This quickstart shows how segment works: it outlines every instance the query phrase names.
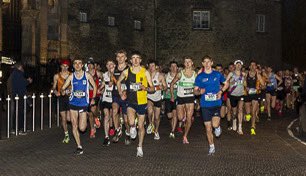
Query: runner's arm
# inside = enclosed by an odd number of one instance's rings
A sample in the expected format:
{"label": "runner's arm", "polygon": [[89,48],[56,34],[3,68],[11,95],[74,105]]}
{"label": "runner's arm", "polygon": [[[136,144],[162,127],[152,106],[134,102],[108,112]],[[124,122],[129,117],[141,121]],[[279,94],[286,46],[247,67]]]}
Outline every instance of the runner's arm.
{"label": "runner's arm", "polygon": [[116,83],[117,88],[120,96],[122,95],[121,83],[126,77],[128,73],[128,69],[127,69],[123,71],[118,79]]}
{"label": "runner's arm", "polygon": [[53,91],[56,96],[59,96],[60,94],[61,93],[57,91],[56,86],[57,86],[58,74],[55,74],[53,78],[53,85],[51,91],[52,92]]}
{"label": "runner's arm", "polygon": [[175,76],[170,85],[170,89],[171,99],[175,98],[174,97],[174,86],[176,83],[181,77],[181,73],[179,71]]}
{"label": "runner's arm", "polygon": [[279,82],[277,86],[280,86],[282,84],[283,80],[277,75],[275,75],[275,77]]}
{"label": "runner's arm", "polygon": [[93,99],[96,97],[97,89],[96,83],[93,78],[90,74],[86,73],[86,76],[89,82],[93,88]]}
{"label": "runner's arm", "polygon": [[66,88],[70,85],[73,77],[73,74],[72,74],[70,75],[69,75],[61,89],[62,96],[63,94],[64,96]]}
{"label": "runner's arm", "polygon": [[168,90],[167,89],[167,84],[165,78],[166,77],[162,74],[160,74],[160,80],[162,84],[163,90],[164,91]]}
{"label": "runner's arm", "polygon": [[150,74],[147,70],[145,73],[147,78],[147,80],[149,87],[147,89],[148,92],[154,92],[154,88]]}

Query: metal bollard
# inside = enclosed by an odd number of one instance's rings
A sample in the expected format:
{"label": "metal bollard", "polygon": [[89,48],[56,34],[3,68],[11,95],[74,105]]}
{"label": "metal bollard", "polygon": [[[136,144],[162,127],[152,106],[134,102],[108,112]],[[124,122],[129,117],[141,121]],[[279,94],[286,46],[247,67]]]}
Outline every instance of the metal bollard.
{"label": "metal bollard", "polygon": [[27,116],[26,112],[27,113],[26,109],[27,107],[27,96],[26,95],[22,98],[24,98],[24,132],[26,132],[26,127],[27,117],[25,116]]}
{"label": "metal bollard", "polygon": [[54,91],[51,91],[49,95],[48,94],[49,100],[49,128],[53,127],[52,126],[52,118],[51,120],[52,114],[52,109],[51,104],[52,106],[52,100],[51,102],[52,98],[52,94],[50,94]]}
{"label": "metal bollard", "polygon": [[35,101],[36,97],[34,92],[32,96],[32,102],[33,104],[32,109],[33,107],[32,112],[32,121],[33,119],[32,124],[32,130],[34,133],[35,127]]}
{"label": "metal bollard", "polygon": [[41,130],[43,130],[43,100],[44,96],[42,92],[40,96],[41,100]]}
{"label": "metal bollard", "polygon": [[18,105],[19,101],[19,96],[17,95],[16,94],[15,101],[16,99],[15,108],[16,106],[15,111],[16,115],[15,126],[15,134],[17,137],[18,133],[18,114],[19,116],[18,111],[18,107],[19,109]]}
{"label": "metal bollard", "polygon": [[60,117],[59,110],[59,98],[57,96],[57,127],[59,127],[59,115]]}
{"label": "metal bollard", "polygon": [[11,137],[10,136],[10,103],[11,99],[9,95],[8,96],[6,100],[7,100],[7,138]]}

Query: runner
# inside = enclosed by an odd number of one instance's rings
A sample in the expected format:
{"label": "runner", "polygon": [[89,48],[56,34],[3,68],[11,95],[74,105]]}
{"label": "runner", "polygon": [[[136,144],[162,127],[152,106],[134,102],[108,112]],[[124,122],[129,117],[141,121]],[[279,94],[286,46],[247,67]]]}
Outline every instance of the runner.
{"label": "runner", "polygon": [[148,93],[147,97],[148,99],[148,111],[147,109],[148,114],[149,124],[147,129],[147,133],[150,134],[154,131],[154,139],[159,141],[160,137],[158,129],[159,131],[160,119],[160,112],[162,100],[162,90],[166,90],[167,86],[165,80],[164,75],[157,71],[156,68],[157,66],[156,61],[152,60],[151,59],[148,63],[149,71],[153,85],[155,90],[154,93]]}
{"label": "runner", "polygon": [[293,96],[292,94],[293,90],[292,85],[293,87],[293,81],[291,75],[290,77],[290,72],[287,68],[287,70],[285,70],[284,77],[283,79],[285,88],[284,87],[285,91],[284,89],[286,96],[286,102],[285,100],[286,108],[288,109],[292,109],[293,100]]}
{"label": "runner", "polygon": [[112,93],[113,99],[112,108],[113,112],[112,116],[115,129],[115,134],[113,138],[113,143],[117,143],[122,135],[122,129],[120,125],[120,119],[119,117],[120,113],[120,109],[121,109],[124,119],[124,121],[126,129],[126,135],[125,144],[128,145],[130,144],[129,127],[127,116],[127,112],[126,91],[126,87],[125,80],[122,80],[121,85],[121,89],[124,96],[120,96],[118,92],[117,81],[122,73],[122,72],[128,68],[128,66],[126,62],[127,58],[127,54],[125,50],[120,50],[116,52],[116,57],[117,65],[115,69],[113,78],[112,79],[114,83],[115,86]]}
{"label": "runner", "polygon": [[197,74],[196,73],[193,69],[193,62],[191,57],[187,56],[185,57],[184,58],[184,66],[185,68],[179,72],[177,74],[171,83],[170,89],[171,95],[171,101],[174,102],[174,86],[177,82],[177,113],[179,121],[181,121],[185,118],[186,118],[186,122],[184,130],[183,139],[183,144],[189,144],[189,142],[187,136],[189,132],[191,126],[193,114],[194,112],[194,101],[195,99],[193,90],[194,88],[194,82]]}
{"label": "runner", "polygon": [[[134,52],[131,56],[131,60],[132,66],[129,68],[123,71],[117,82],[118,91],[123,100],[124,99],[127,94],[127,98],[128,105],[127,112],[130,128],[130,138],[135,139],[137,135],[135,120],[136,113],[138,117],[139,142],[137,149],[137,157],[143,157],[143,151],[142,149],[145,132],[144,123],[145,119],[145,115],[147,108],[147,92],[154,92],[154,87],[151,80],[150,73],[144,68],[140,66],[142,59],[140,52]],[[125,79],[127,89],[127,93],[125,96],[121,88],[122,82]]]}
{"label": "runner", "polygon": [[281,78],[272,72],[272,67],[268,66],[270,67],[267,67],[266,74],[268,79],[266,81],[267,86],[266,89],[266,101],[267,105],[268,119],[270,122],[271,118],[271,108],[275,109],[276,97],[276,90],[279,85],[283,82]]}
{"label": "runner", "polygon": [[256,135],[256,130],[255,132],[256,126],[256,117],[259,110],[259,102],[258,104],[260,97],[260,86],[265,84],[264,83],[261,76],[258,72],[257,67],[257,65],[255,61],[251,61],[250,64],[248,73],[247,73],[245,85],[246,89],[246,93],[247,93],[244,100],[245,102],[246,116],[246,121],[250,121],[251,119],[251,135]]}
{"label": "runner", "polygon": [[[95,121],[96,123],[96,127],[99,128],[100,126],[100,121],[98,120],[99,114],[97,107],[101,94],[101,93],[102,92],[98,91],[95,99],[94,100],[95,103],[90,105],[88,109],[89,121],[91,130],[90,131],[90,138],[95,138],[96,129],[95,126]],[[92,76],[96,84],[96,86],[98,89],[100,86],[100,80],[102,80],[102,73],[96,70],[95,67],[95,63],[93,59],[91,57],[87,62],[88,73]],[[89,85],[89,101],[90,103],[92,98],[93,100],[93,86]]]}
{"label": "runner", "polygon": [[237,130],[237,122],[236,118],[237,116],[237,112],[238,110],[238,134],[243,135],[242,127],[243,109],[244,100],[243,97],[245,92],[244,87],[245,77],[246,75],[241,70],[243,63],[241,60],[236,60],[234,63],[235,67],[234,71],[229,73],[227,77],[227,82],[229,82],[228,98],[229,98],[231,110],[232,110],[233,128],[234,132],[235,131]]}
{"label": "runner", "polygon": [[105,136],[103,144],[105,146],[109,146],[110,144],[109,134],[110,124],[112,122],[110,122],[112,111],[112,102],[113,102],[112,98],[112,94],[114,86],[114,84],[111,79],[113,76],[113,72],[115,67],[115,63],[111,59],[107,61],[106,66],[107,70],[103,75],[103,89],[104,89],[102,97],[102,106],[104,117],[104,128]]}
{"label": "runner", "polygon": [[65,143],[69,143],[70,139],[67,126],[67,121],[70,121],[69,104],[69,97],[71,89],[71,87],[70,87],[65,91],[63,95],[61,93],[61,89],[66,80],[71,73],[68,71],[70,64],[69,60],[62,60],[60,66],[60,72],[54,75],[53,81],[53,85],[52,90],[57,98],[58,98],[59,106],[59,110],[61,118],[61,124],[63,128],[64,132],[64,138],[62,142]]}
{"label": "runner", "polygon": [[299,96],[299,88],[301,87],[302,77],[300,73],[299,72],[297,67],[296,66],[293,70],[293,76],[292,74],[293,84],[293,95],[292,106],[291,104],[292,109],[294,109],[296,101]]}
{"label": "runner", "polygon": [[[202,63],[205,69],[205,71],[201,73],[196,77],[194,90],[195,94],[201,95],[201,108],[202,116],[206,130],[207,139],[209,144],[209,150],[208,154],[211,155],[215,153],[215,145],[214,147],[212,128],[215,128],[215,137],[220,137],[222,131],[220,125],[220,116],[221,102],[222,104],[221,98],[222,94],[228,87],[228,83],[220,72],[212,70],[213,62],[211,56],[203,56]],[[225,85],[223,87],[221,90],[221,83]]]}
{"label": "runner", "polygon": [[[82,59],[77,58],[73,62],[74,73],[69,76],[62,87],[62,94],[65,94],[66,88],[70,85],[72,86],[71,95],[69,99],[70,111],[72,127],[73,134],[77,145],[77,149],[75,153],[79,155],[83,154],[83,148],[82,148],[79,134],[79,130],[83,132],[86,130],[87,124],[87,111],[89,104],[91,105],[95,104],[94,98],[96,97],[96,90],[97,92],[96,84],[94,80],[91,75],[82,70],[84,65]],[[91,84],[93,88],[93,99],[89,103],[89,84]]]}
{"label": "runner", "polygon": [[169,137],[174,139],[175,137],[175,130],[177,123],[177,113],[176,108],[177,90],[177,84],[174,84],[174,99],[175,100],[171,101],[171,96],[170,89],[171,83],[178,71],[178,65],[176,61],[171,61],[170,64],[170,71],[166,76],[167,89],[164,94],[165,102],[165,110],[167,114],[168,119],[172,120],[171,121],[171,131],[169,135]]}

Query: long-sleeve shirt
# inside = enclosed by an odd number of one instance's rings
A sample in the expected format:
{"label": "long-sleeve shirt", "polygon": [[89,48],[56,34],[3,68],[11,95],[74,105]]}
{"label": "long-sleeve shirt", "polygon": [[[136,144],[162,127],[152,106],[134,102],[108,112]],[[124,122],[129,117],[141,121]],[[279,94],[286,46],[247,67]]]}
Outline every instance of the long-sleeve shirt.
{"label": "long-sleeve shirt", "polygon": [[13,96],[17,95],[20,96],[24,96],[26,94],[27,88],[26,88],[29,83],[27,79],[24,76],[24,72],[21,71],[17,69],[14,69],[14,70],[11,74],[8,80],[8,85],[12,86],[11,87],[11,92]]}

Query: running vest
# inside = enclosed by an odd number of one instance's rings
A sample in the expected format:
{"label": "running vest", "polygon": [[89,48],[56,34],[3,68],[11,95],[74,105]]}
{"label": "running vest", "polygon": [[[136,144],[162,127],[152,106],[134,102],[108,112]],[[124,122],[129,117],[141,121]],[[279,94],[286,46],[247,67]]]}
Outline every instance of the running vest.
{"label": "running vest", "polygon": [[181,77],[179,81],[178,82],[177,92],[177,96],[181,98],[188,97],[193,97],[194,95],[194,86],[196,75],[195,71],[194,71],[192,76],[189,78],[184,75],[183,70],[181,72]]}
{"label": "running vest", "polygon": [[109,87],[109,83],[111,80],[109,73],[110,72],[105,72],[103,75],[104,80],[105,84],[105,88],[102,96],[103,98],[103,100],[101,101],[105,102],[112,103],[112,94],[114,85],[110,86]]}
{"label": "running vest", "polygon": [[[170,72],[169,72],[166,77],[167,91],[165,91],[164,96],[165,99],[169,99],[171,98],[170,87],[171,83],[174,78],[175,77],[172,77]],[[174,86],[174,99],[176,99],[177,95],[177,83],[175,83]]]}
{"label": "running vest", "polygon": [[86,79],[85,71],[84,74],[81,79],[76,78],[75,73],[73,74],[73,78],[71,83],[72,87],[72,92],[69,99],[70,104],[75,106],[84,107],[89,105],[89,84],[87,77]]}
{"label": "running vest", "polygon": [[229,89],[228,91],[230,95],[235,96],[243,96],[244,94],[244,78],[242,74],[242,72],[240,75],[236,75],[236,73],[234,72],[232,72],[232,76],[229,83]]}
{"label": "running vest", "polygon": [[[95,83],[98,89],[99,85],[99,81],[100,83],[97,73],[95,69],[94,74],[93,76],[92,76]],[[89,98],[92,98],[93,96],[93,87],[90,83],[89,85]],[[97,96],[96,94],[97,97],[100,96],[97,92]]]}
{"label": "running vest", "polygon": [[274,73],[271,73],[268,78],[269,82],[267,85],[267,90],[272,91],[270,90],[275,90],[277,87],[277,82],[276,77]]}
{"label": "running vest", "polygon": [[[113,97],[120,97],[118,90],[116,85],[117,81],[119,78],[121,74],[124,70],[128,69],[128,66],[126,66],[121,72],[118,68],[117,66],[114,71],[114,72],[113,76],[114,75],[112,79],[113,79],[115,85],[114,86],[113,92],[112,93]],[[126,86],[125,80],[122,80],[121,83],[121,90],[123,91],[127,89]]]}
{"label": "running vest", "polygon": [[158,78],[159,78],[159,74],[161,73],[157,72],[156,73],[152,79],[153,84],[155,92],[153,93],[148,93],[147,95],[148,99],[149,99],[156,102],[156,101],[160,101],[162,98],[162,94],[161,85],[162,87],[161,83]]}
{"label": "running vest", "polygon": [[257,75],[256,73],[254,77],[251,77],[248,72],[246,80],[247,84],[247,86],[249,89],[247,93],[249,95],[257,94],[260,93],[260,83],[257,77]]}
{"label": "running vest", "polygon": [[[60,92],[61,92],[61,89],[64,84],[66,80],[66,79],[62,77],[60,73],[58,73],[57,87],[57,91]],[[71,86],[70,86],[65,90],[66,94],[70,93],[71,89]],[[72,73],[68,72],[68,76],[69,75]]]}
{"label": "running vest", "polygon": [[126,83],[127,91],[127,99],[128,103],[140,105],[144,105],[147,104],[147,91],[141,89],[141,85],[145,86],[143,87],[148,87],[148,84],[146,76],[146,69],[142,67],[138,73],[133,73],[130,67],[128,70],[128,74],[125,83]]}

